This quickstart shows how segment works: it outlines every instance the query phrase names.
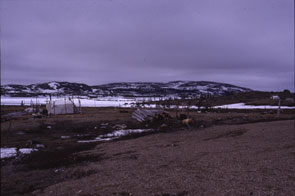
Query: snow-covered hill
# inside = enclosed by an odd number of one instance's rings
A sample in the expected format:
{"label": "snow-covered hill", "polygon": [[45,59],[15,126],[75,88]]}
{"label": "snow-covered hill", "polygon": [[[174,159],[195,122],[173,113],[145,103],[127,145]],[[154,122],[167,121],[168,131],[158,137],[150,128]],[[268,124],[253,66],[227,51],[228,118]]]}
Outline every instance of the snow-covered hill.
{"label": "snow-covered hill", "polygon": [[146,82],[112,83],[108,84],[91,86],[84,84],[80,83],[60,82],[52,82],[36,84],[26,85],[16,85],[12,84],[6,85],[1,86],[1,96],[25,97],[54,95],[77,95],[93,97],[100,96],[179,96],[177,97],[185,96],[189,96],[193,97],[198,96],[201,94],[210,94],[214,96],[218,96],[235,93],[251,91],[251,89],[236,86],[229,84],[212,82],[204,81],[172,81],[167,83],[151,82]]}

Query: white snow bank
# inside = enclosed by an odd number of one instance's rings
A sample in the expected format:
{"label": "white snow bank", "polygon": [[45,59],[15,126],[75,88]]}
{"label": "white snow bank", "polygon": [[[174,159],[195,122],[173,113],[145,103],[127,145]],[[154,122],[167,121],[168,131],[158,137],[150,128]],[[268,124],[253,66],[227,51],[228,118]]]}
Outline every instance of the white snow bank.
{"label": "white snow bank", "polygon": [[[214,108],[232,109],[278,109],[278,106],[262,105],[257,106],[251,105],[245,105],[245,103],[236,103],[234,104],[230,104],[226,105],[216,106]],[[279,107],[282,109],[295,109],[295,107],[283,106]]]}
{"label": "white snow bank", "polygon": [[[13,157],[17,155],[17,151],[16,148],[2,148],[0,149],[1,151],[1,159],[6,158],[8,158]],[[24,154],[29,154],[34,151],[36,151],[39,149],[26,148],[23,148],[19,149],[19,153],[20,152]]]}
{"label": "white snow bank", "polygon": [[121,137],[131,134],[135,133],[139,133],[152,131],[152,129],[126,129],[124,130],[118,130],[108,134],[101,135],[96,138],[93,140],[82,140],[77,142],[81,143],[92,142],[103,141],[107,141],[120,138]]}
{"label": "white snow bank", "polygon": [[[145,101],[149,101],[151,99],[156,100],[160,100],[155,98],[146,98],[140,97],[134,98],[112,97],[107,97],[93,98],[91,99],[86,97],[80,98],[81,106],[84,107],[124,107],[128,108],[133,107],[138,103],[141,103]],[[45,97],[34,98],[32,97],[5,97],[1,96],[1,105],[21,105],[22,102],[25,105],[29,105],[36,102],[41,104],[45,104],[49,99]],[[246,105],[243,103],[234,103],[236,104],[231,104],[212,107],[214,108],[218,108],[239,109],[277,109],[279,106],[260,105],[262,106]],[[156,108],[156,104],[141,104],[141,107],[148,108]],[[79,98],[73,98],[74,103],[79,106]],[[295,107],[281,106],[281,109],[295,109]],[[52,99],[53,101],[63,99],[65,98],[61,98],[53,97]],[[190,106],[189,109],[198,109],[198,106]],[[177,106],[180,108],[187,108],[187,106]],[[171,105],[170,108],[178,108],[174,105]],[[159,106],[162,107],[164,106]]]}
{"label": "white snow bank", "polygon": [[[118,106],[125,107],[131,107],[131,104],[134,103],[140,100],[134,99],[125,99],[118,97],[114,97],[112,98],[102,98],[92,99],[84,98],[80,98],[81,106],[84,107],[120,107]],[[38,97],[37,99],[32,97],[5,97],[1,96],[1,105],[21,105],[21,103],[28,106],[32,104],[31,103],[35,104],[36,102],[40,104],[46,104],[46,101],[49,101],[49,99],[45,97]],[[75,99],[72,99],[76,105],[77,106],[79,106],[79,99],[77,98],[73,98]],[[63,99],[65,98],[61,98],[54,97],[53,96],[52,101]]]}

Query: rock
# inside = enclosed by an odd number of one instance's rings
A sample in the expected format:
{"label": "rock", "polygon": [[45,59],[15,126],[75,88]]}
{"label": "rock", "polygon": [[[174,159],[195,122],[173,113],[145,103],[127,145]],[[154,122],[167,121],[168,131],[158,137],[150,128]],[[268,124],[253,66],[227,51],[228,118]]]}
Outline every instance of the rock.
{"label": "rock", "polygon": [[16,134],[21,135],[27,134],[23,131],[19,131],[21,132],[17,132]]}
{"label": "rock", "polygon": [[70,138],[70,136],[61,136],[61,139],[66,139]]}
{"label": "rock", "polygon": [[37,143],[36,148],[44,148],[46,146],[42,144],[38,144]]}
{"label": "rock", "polygon": [[114,125],[112,128],[116,130],[125,129],[127,128],[127,125],[123,124],[116,124],[118,125]]}
{"label": "rock", "polygon": [[99,128],[105,128],[110,124],[108,123],[101,123],[101,127]]}
{"label": "rock", "polygon": [[168,127],[168,125],[164,123],[159,127],[163,128]]}
{"label": "rock", "polygon": [[24,111],[27,113],[33,113],[34,112],[34,108],[30,107],[31,108],[26,108]]}
{"label": "rock", "polygon": [[179,115],[179,120],[183,120],[188,118],[187,115],[182,113],[182,114]]}
{"label": "rock", "polygon": [[31,148],[38,145],[42,145],[39,141],[33,140],[28,140],[26,144],[26,147],[31,147]]}

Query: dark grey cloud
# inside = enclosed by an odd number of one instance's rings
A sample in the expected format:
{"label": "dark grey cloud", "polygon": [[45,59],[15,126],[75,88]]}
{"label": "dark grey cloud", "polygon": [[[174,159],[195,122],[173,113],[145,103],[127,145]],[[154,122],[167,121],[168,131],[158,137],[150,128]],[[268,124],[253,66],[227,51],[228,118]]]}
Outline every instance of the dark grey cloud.
{"label": "dark grey cloud", "polygon": [[294,0],[200,0],[196,1],[188,0],[181,1],[177,0],[82,0],[71,1],[65,0],[45,0],[41,1],[33,0],[1,0],[1,83],[30,83],[50,81],[54,80],[63,81],[83,82],[89,84],[97,84],[124,81],[160,81],[183,80],[205,80],[230,83],[260,90],[281,90],[286,88],[293,89],[294,56]]}

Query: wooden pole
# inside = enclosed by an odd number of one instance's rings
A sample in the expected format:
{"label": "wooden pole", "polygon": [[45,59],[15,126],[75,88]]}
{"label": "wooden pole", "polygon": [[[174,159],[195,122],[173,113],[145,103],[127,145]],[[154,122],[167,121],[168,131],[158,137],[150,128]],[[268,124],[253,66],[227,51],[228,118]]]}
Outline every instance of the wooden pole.
{"label": "wooden pole", "polygon": [[281,101],[279,97],[278,106],[277,117],[280,117],[280,109]]}
{"label": "wooden pole", "polygon": [[78,96],[78,100],[80,113],[82,113],[81,103],[80,96]]}

